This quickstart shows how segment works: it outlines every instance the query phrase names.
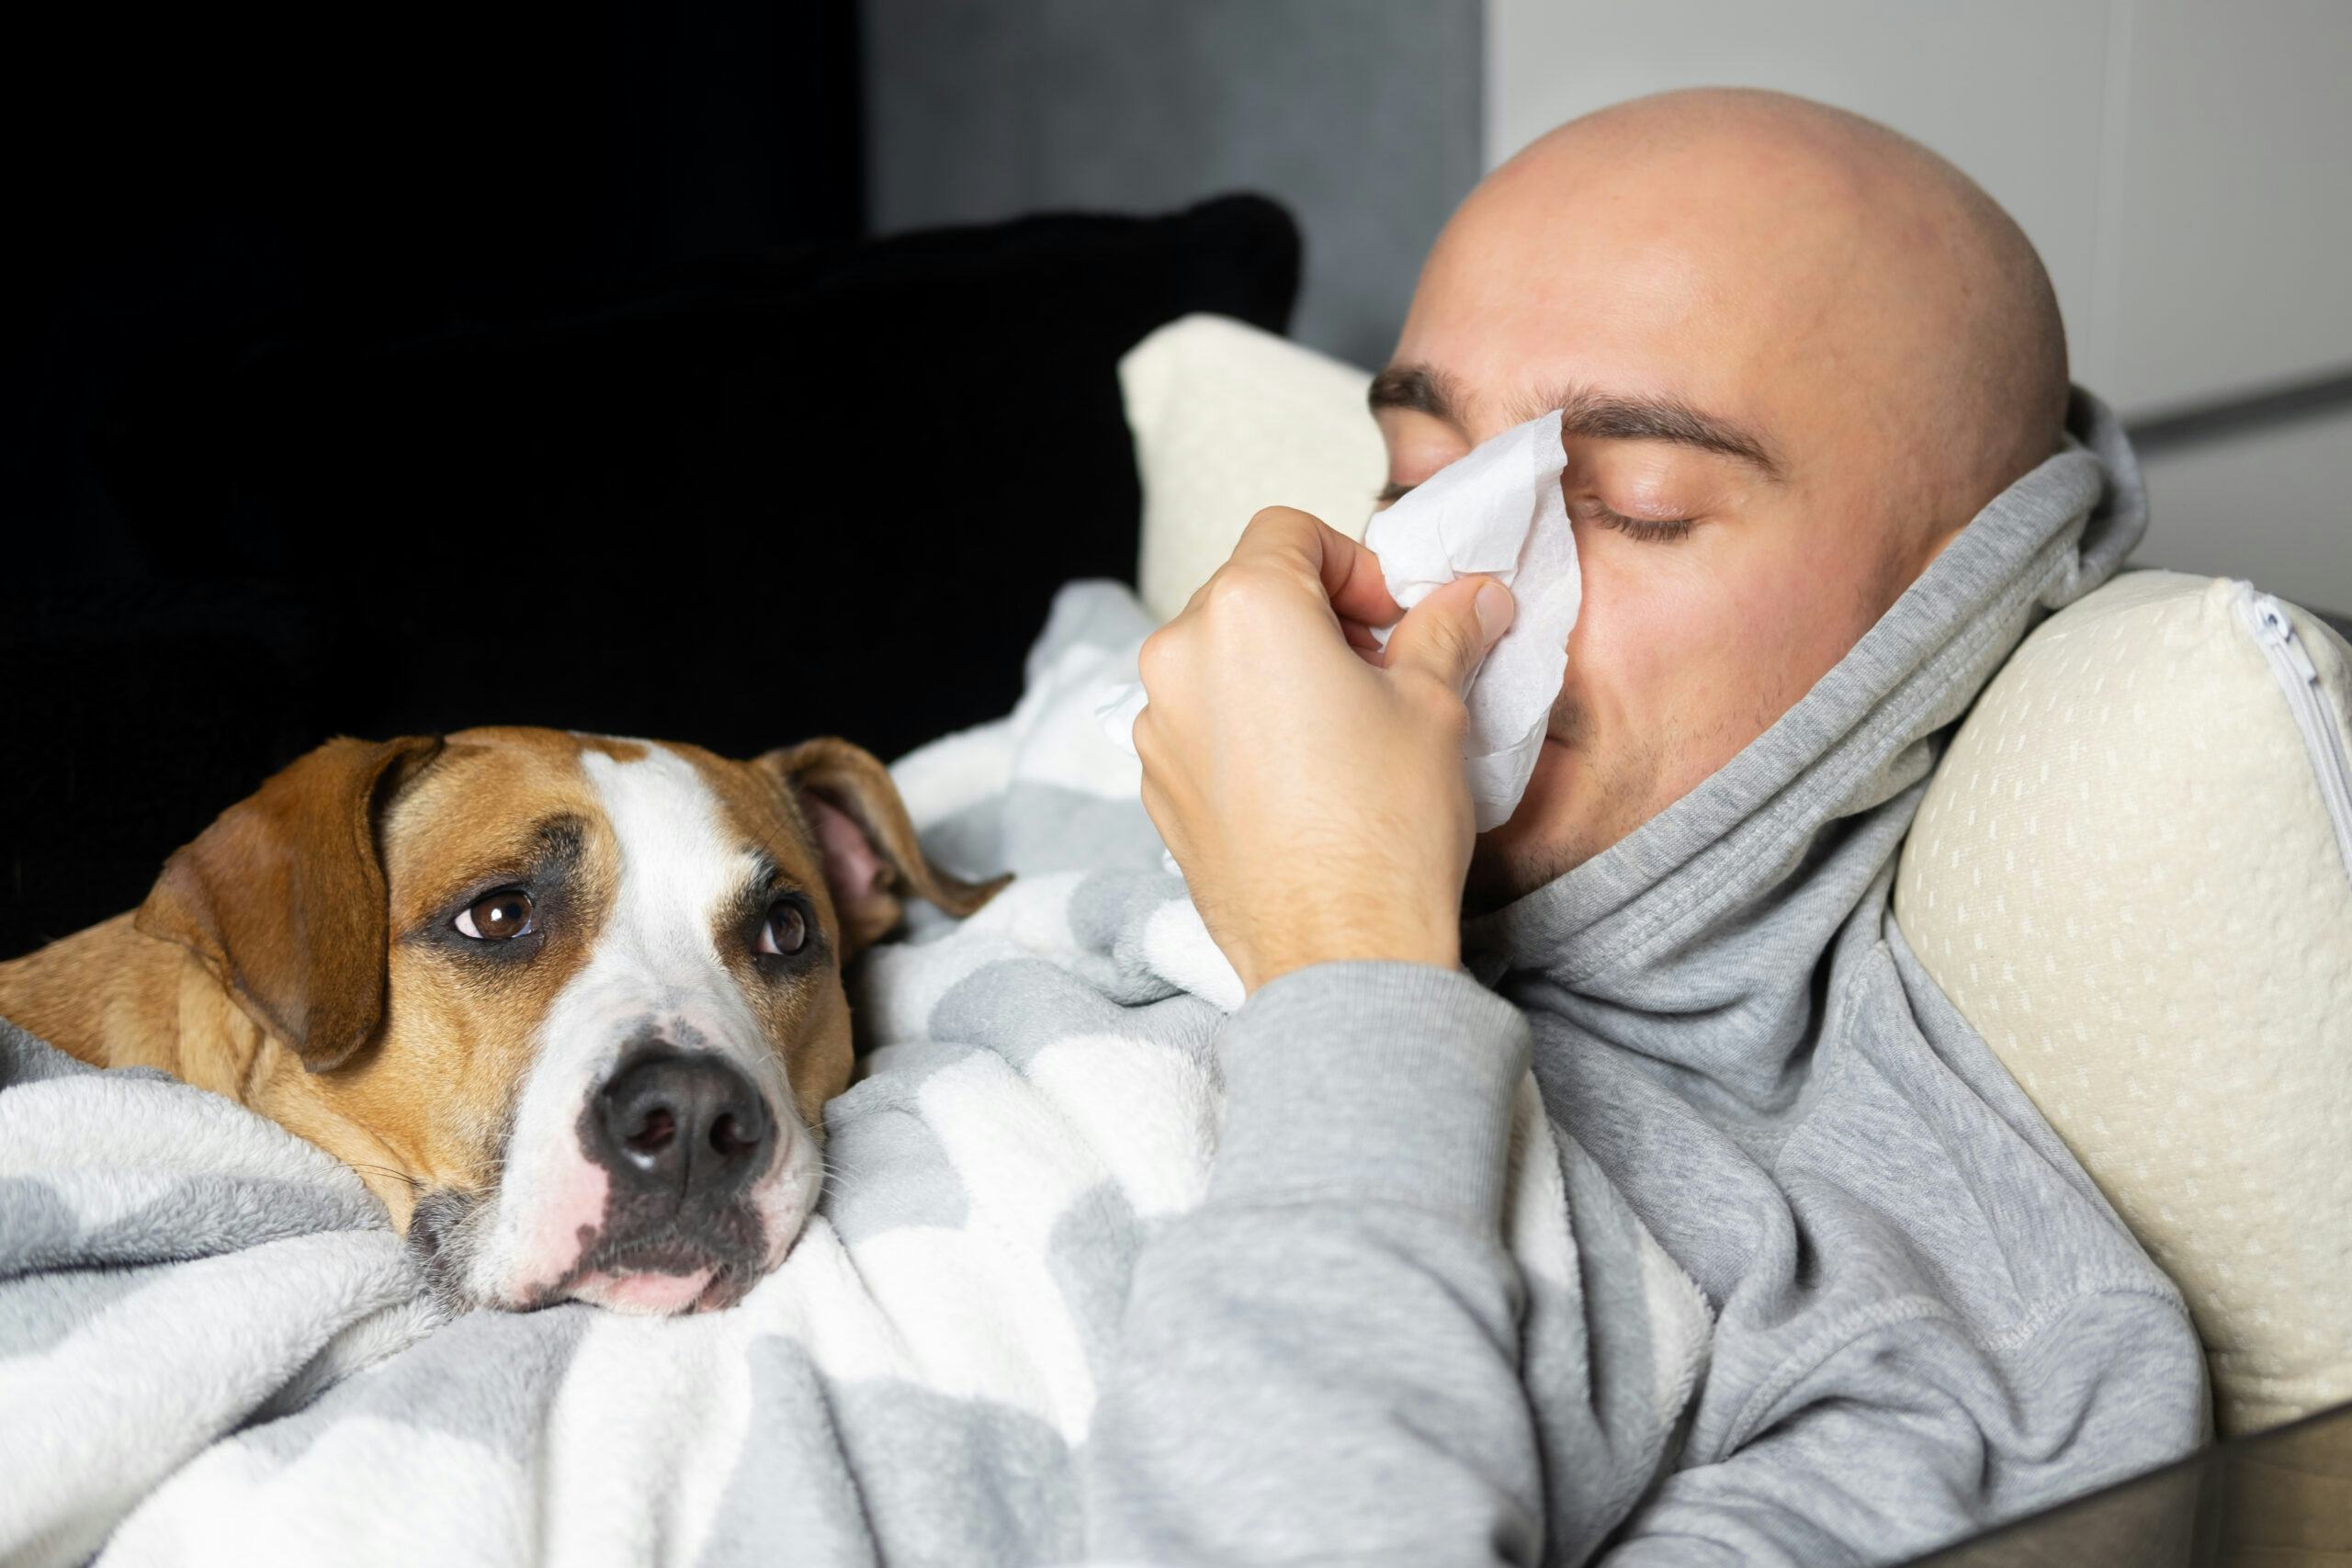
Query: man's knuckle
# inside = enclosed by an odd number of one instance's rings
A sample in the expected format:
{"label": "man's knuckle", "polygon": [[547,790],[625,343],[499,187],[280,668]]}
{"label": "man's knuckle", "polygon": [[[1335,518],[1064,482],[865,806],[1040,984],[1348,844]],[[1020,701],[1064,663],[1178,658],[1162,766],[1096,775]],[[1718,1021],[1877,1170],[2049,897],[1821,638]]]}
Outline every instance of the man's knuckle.
{"label": "man's knuckle", "polygon": [[1437,626],[1437,649],[1449,669],[1467,669],[1478,655],[1479,646],[1475,634],[1468,628],[1454,621],[1446,621]]}
{"label": "man's knuckle", "polygon": [[1311,530],[1316,520],[1307,513],[1292,507],[1282,505],[1272,505],[1259,509],[1252,516],[1245,533],[1271,533],[1278,535]]}
{"label": "man's knuckle", "polygon": [[1161,627],[1146,637],[1138,649],[1137,660],[1138,676],[1148,694],[1165,684],[1177,660],[1176,634],[1172,625]]}
{"label": "man's knuckle", "polygon": [[1265,609],[1274,581],[1267,571],[1238,563],[1230,563],[1217,573],[1205,591],[1205,606],[1212,615],[1221,619],[1253,619]]}

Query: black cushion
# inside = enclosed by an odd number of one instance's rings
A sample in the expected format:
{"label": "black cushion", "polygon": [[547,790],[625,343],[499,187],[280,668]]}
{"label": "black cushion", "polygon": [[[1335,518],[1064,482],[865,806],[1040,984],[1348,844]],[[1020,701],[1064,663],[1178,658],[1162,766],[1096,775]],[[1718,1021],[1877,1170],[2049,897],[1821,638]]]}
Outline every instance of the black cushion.
{"label": "black cushion", "polygon": [[1076,576],[1133,577],[1139,494],[1115,380],[1116,357],[1159,323],[1209,310],[1282,330],[1297,284],[1296,230],[1271,201],[1237,196],[1160,219],[1057,216],[686,269],[523,307],[447,301],[392,313],[309,312],[179,351],[120,389],[105,422],[98,463],[141,558],[108,583],[20,583],[0,599],[0,671],[28,745],[0,787],[0,956],[134,905],[164,856],[276,767],[333,733],[379,737],[506,721],[693,740],[740,756],[820,732],[842,734],[885,755],[1011,708],[1023,653],[1057,584]]}

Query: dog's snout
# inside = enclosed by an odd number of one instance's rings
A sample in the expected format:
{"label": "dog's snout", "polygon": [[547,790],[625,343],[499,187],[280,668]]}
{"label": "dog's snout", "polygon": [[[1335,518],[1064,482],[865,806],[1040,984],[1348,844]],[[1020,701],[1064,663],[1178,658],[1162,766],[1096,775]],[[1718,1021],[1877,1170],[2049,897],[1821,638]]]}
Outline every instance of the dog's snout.
{"label": "dog's snout", "polygon": [[717,1055],[653,1049],[625,1060],[599,1092],[588,1150],[621,1190],[645,1194],[670,1193],[687,1208],[734,1199],[765,1168],[775,1132],[763,1098],[744,1073]]}

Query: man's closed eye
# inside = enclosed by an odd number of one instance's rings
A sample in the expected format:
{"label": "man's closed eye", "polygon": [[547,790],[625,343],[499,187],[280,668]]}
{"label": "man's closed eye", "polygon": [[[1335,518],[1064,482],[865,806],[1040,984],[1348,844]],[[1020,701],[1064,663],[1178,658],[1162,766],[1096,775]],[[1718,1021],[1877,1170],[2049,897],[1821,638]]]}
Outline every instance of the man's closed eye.
{"label": "man's closed eye", "polygon": [[[1697,525],[1695,517],[1655,520],[1629,517],[1594,501],[1586,501],[1578,509],[1585,519],[1623,533],[1640,543],[1668,543],[1687,538]],[[1418,486],[1392,481],[1384,485],[1375,497],[1378,505],[1391,505]]]}
{"label": "man's closed eye", "polygon": [[1578,510],[1587,520],[1618,531],[1637,541],[1646,543],[1669,543],[1687,538],[1696,526],[1697,519],[1688,517],[1653,520],[1629,517],[1596,502],[1587,502]]}

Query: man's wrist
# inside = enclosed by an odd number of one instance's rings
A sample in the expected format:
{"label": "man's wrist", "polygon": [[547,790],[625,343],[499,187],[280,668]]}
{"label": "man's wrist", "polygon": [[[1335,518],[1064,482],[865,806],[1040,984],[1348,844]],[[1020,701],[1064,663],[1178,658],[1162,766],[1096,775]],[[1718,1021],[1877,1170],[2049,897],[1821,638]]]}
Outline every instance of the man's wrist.
{"label": "man's wrist", "polygon": [[1250,994],[1280,977],[1319,964],[1357,962],[1388,962],[1421,964],[1449,970],[1460,968],[1461,952],[1458,919],[1443,923],[1378,924],[1353,919],[1338,922],[1294,922],[1276,926],[1263,938],[1250,944],[1245,964],[1236,964]]}

